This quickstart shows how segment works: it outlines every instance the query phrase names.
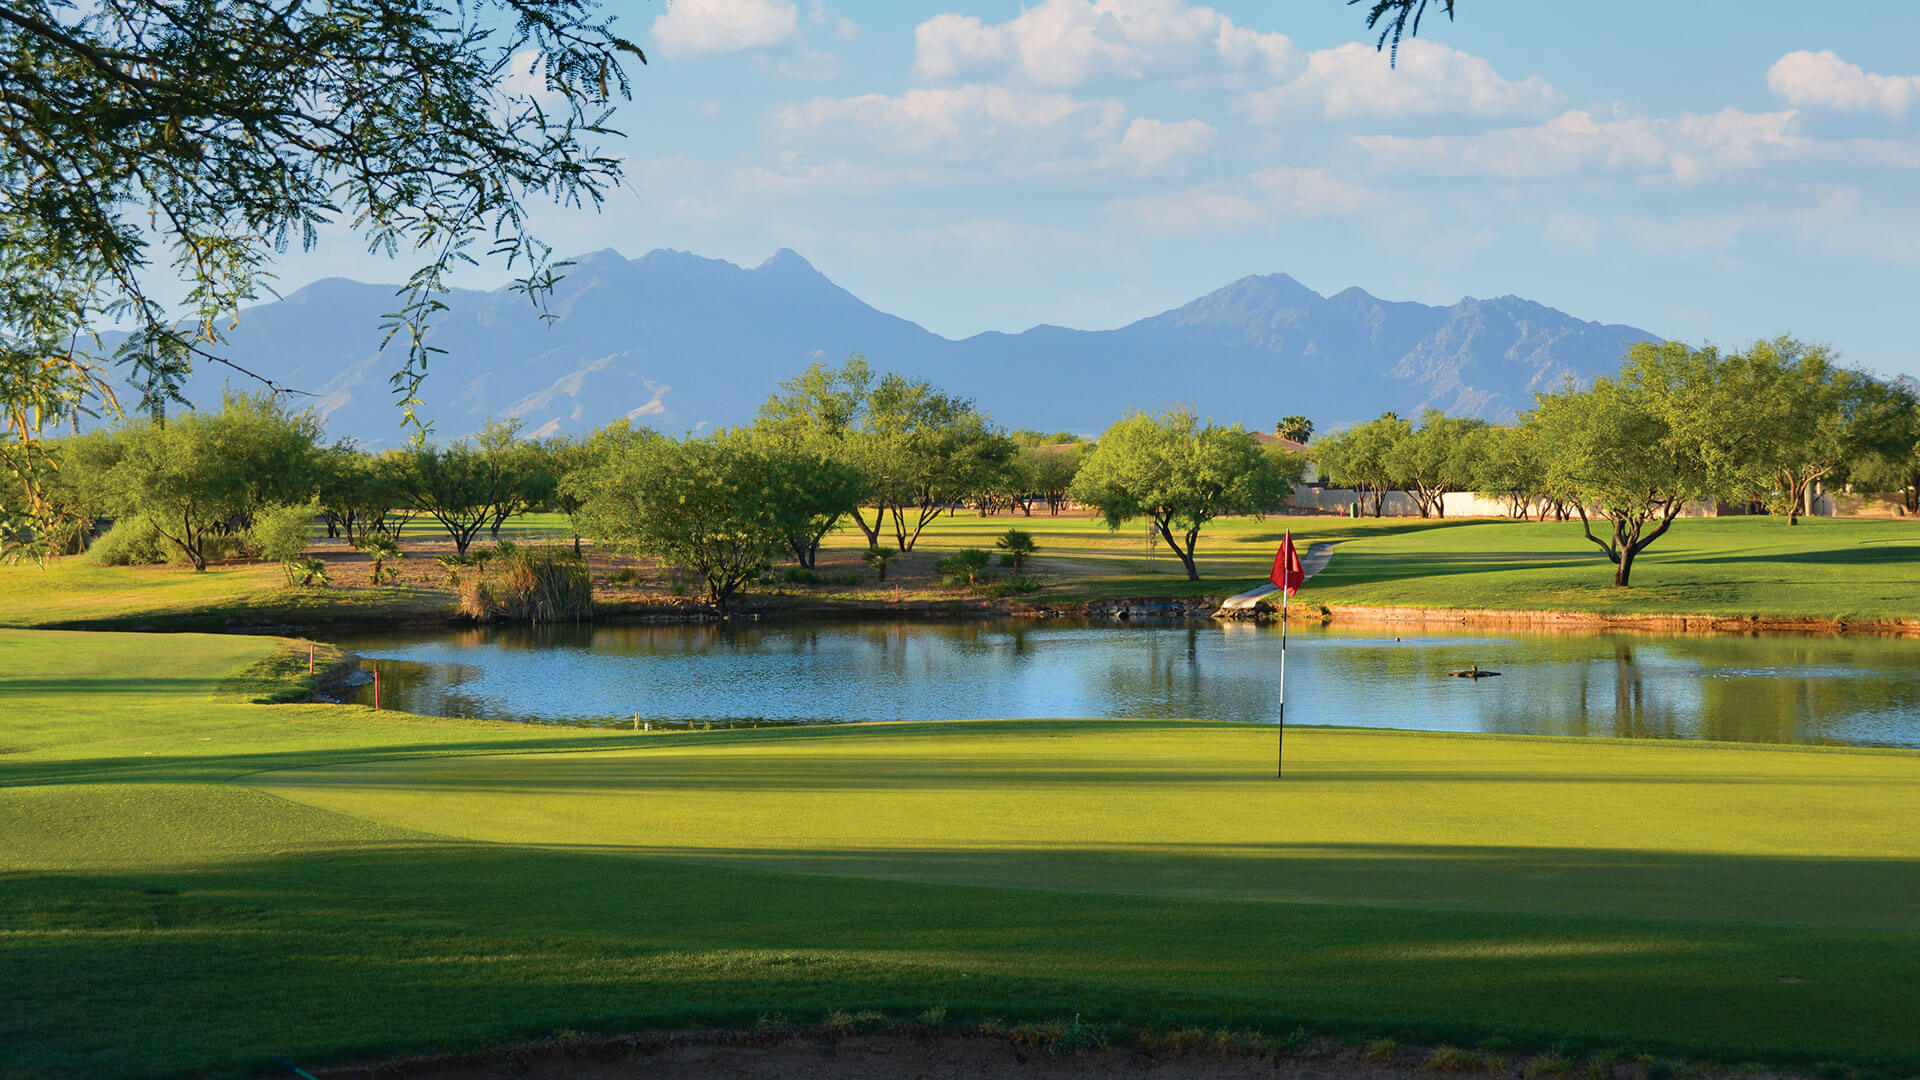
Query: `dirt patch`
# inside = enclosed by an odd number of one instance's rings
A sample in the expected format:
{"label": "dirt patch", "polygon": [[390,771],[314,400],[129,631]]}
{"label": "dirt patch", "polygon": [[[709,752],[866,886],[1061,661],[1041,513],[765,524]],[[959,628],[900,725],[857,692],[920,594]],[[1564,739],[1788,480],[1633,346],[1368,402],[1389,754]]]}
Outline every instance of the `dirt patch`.
{"label": "dirt patch", "polygon": [[[1061,1044],[1061,1024],[966,1030],[889,1023],[871,1031],[775,1026],[752,1029],[644,1033],[612,1037],[553,1040],[462,1055],[439,1055],[308,1070],[323,1080],[789,1080],[1013,1080],[1089,1080],[1112,1077],[1212,1080],[1431,1080],[1440,1074],[1483,1078],[1578,1075],[1606,1080],[1648,1080],[1654,1059],[1609,1055],[1585,1061],[1551,1054],[1531,1056],[1433,1046],[1404,1046],[1387,1039],[1361,1045],[1324,1038],[1269,1039],[1196,1030],[1134,1037],[1119,1045],[1097,1037]],[[1687,1076],[1715,1080],[1731,1071],[1688,1067]],[[1769,1080],[1785,1074],[1741,1070],[1742,1080]]]}
{"label": "dirt patch", "polygon": [[1316,1041],[1284,1049],[1262,1049],[1252,1044],[1211,1047],[1130,1045],[1063,1049],[1015,1034],[916,1030],[844,1033],[759,1029],[741,1032],[712,1031],[646,1034],[603,1039],[557,1040],[473,1054],[416,1058],[309,1071],[326,1080],[701,1080],[872,1080],[1018,1077],[1027,1080],[1067,1080],[1118,1076],[1234,1080],[1257,1077],[1285,1080],[1404,1080],[1433,1075],[1410,1063],[1371,1060],[1358,1048]]}

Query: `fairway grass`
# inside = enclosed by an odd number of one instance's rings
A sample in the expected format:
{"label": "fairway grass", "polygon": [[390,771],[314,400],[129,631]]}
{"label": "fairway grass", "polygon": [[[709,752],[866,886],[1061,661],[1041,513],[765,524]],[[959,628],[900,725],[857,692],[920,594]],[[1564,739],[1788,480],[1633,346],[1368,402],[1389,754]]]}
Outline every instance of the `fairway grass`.
{"label": "fairway grass", "polygon": [[[895,560],[887,582],[878,582],[860,557],[865,541],[850,527],[828,537],[819,564],[828,579],[857,578],[854,585],[755,585],[745,601],[831,610],[836,604],[875,615],[914,610],[906,601],[927,601],[950,615],[958,604],[989,611],[982,596],[939,585],[936,563],[961,548],[992,549],[999,534],[1014,526],[1032,533],[1040,549],[1026,571],[1042,588],[1016,599],[1045,609],[1113,597],[1225,597],[1265,581],[1283,532],[1291,529],[1298,544],[1334,543],[1333,560],[1296,598],[1310,612],[1330,606],[1349,618],[1365,607],[1587,613],[1611,617],[1692,616],[1737,620],[1758,618],[1856,624],[1920,621],[1920,521],[1805,518],[1797,527],[1769,517],[1683,519],[1636,561],[1632,587],[1613,588],[1611,567],[1574,522],[1525,522],[1500,519],[1356,520],[1328,517],[1230,518],[1208,524],[1197,554],[1202,580],[1187,581],[1176,560],[1131,526],[1116,532],[1088,516],[981,517],[964,510],[932,524],[912,554]],[[46,566],[0,566],[0,626],[135,629],[218,629],[231,625],[365,624],[447,618],[454,602],[442,579],[417,558],[421,587],[286,588],[278,568],[259,564],[216,567],[200,575],[179,567],[94,567],[68,557]],[[513,536],[565,542],[561,518],[531,514],[509,524]],[[647,603],[649,594],[623,592],[603,582],[604,600]],[[658,581],[651,600],[669,599]],[[433,539],[420,528],[409,539]]]}
{"label": "fairway grass", "polygon": [[1115,1024],[1319,1030],[1465,1043],[1497,1035],[1527,1046],[1563,1040],[1712,1059],[1920,1067],[1920,989],[1920,754],[1309,730],[1288,733],[1289,778],[1270,780],[1274,731],[1218,724],[1110,721],[994,721],[676,734],[612,733],[418,718],[345,706],[237,704],[231,686],[291,645],[274,639],[0,631],[0,981],[0,1056],[8,1076],[244,1075],[280,1055],[308,1064],[579,1031],[818,1018],[837,1008],[908,1017],[938,1005],[954,1019],[1086,1017]]}

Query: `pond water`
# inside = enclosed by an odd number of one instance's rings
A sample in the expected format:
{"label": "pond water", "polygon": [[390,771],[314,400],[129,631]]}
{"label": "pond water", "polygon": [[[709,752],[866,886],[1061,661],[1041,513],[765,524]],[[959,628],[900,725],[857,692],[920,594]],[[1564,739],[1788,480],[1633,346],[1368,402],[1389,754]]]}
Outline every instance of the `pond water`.
{"label": "pond water", "polygon": [[[1243,623],[1119,627],[1049,620],[963,623],[671,624],[405,632],[337,639],[381,670],[383,706],[423,714],[589,725],[830,722],[995,717],[1131,717],[1273,722],[1279,713],[1279,629]],[[1425,627],[1335,628],[1292,629],[1287,648],[1287,723],[1456,731],[1920,747],[1920,643],[1877,637],[1442,632]],[[1478,681],[1448,676],[1475,663],[1503,675]],[[355,700],[371,704],[372,686],[362,686]]]}

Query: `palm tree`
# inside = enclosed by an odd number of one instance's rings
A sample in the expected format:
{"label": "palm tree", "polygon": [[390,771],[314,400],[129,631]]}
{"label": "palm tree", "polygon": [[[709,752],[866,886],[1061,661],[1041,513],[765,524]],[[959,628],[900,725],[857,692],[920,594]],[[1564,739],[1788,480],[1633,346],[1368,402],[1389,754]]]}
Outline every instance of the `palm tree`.
{"label": "palm tree", "polygon": [[1275,433],[1282,438],[1295,442],[1304,444],[1310,441],[1313,433],[1314,425],[1308,417],[1297,415],[1291,415],[1282,418],[1275,426]]}
{"label": "palm tree", "polygon": [[1016,576],[1021,573],[1025,559],[1039,550],[1031,534],[1017,528],[1010,528],[996,540],[995,546],[1004,551],[1003,562],[1009,562]]}

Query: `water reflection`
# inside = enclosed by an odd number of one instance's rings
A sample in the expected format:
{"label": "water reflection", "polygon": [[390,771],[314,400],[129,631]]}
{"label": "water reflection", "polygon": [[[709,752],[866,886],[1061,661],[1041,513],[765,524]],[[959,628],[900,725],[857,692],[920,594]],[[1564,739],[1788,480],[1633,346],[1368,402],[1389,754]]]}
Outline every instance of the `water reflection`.
{"label": "water reflection", "polygon": [[[381,660],[383,704],[419,713],[578,723],[654,720],[815,722],[986,717],[1119,716],[1269,722],[1279,711],[1279,634],[1272,628],[1240,623],[1116,628],[1082,623],[976,622],[793,625],[654,625],[471,629],[342,639],[342,646]],[[1915,642],[1882,638],[1450,633],[1421,628],[1417,634],[1376,629],[1295,629],[1288,642],[1288,722],[1507,733],[1920,746],[1920,685]],[[1446,676],[1476,663],[1502,672],[1501,678],[1476,681]]]}

